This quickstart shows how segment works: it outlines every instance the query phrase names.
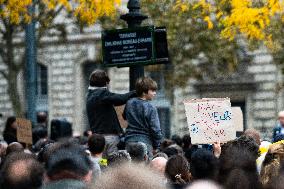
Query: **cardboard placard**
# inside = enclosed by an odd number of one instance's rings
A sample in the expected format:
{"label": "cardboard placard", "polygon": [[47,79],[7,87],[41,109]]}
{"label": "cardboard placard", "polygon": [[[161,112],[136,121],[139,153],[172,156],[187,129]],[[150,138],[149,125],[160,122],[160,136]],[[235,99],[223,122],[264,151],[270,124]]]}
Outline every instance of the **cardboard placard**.
{"label": "cardboard placard", "polygon": [[17,118],[16,120],[17,124],[17,138],[18,142],[20,142],[28,144],[32,144],[32,124],[30,120],[25,119],[21,118]]}
{"label": "cardboard placard", "polygon": [[128,124],[127,121],[122,117],[124,116],[122,116],[124,111],[125,105],[121,105],[123,106],[116,106],[115,108],[120,124],[120,125],[122,128],[126,128]]}
{"label": "cardboard placard", "polygon": [[233,117],[233,121],[234,127],[235,127],[237,132],[243,132],[244,130],[243,115],[243,113],[240,107],[232,107]]}
{"label": "cardboard placard", "polygon": [[204,99],[197,99],[184,101],[188,126],[190,131],[191,138],[192,144],[209,144],[220,141],[221,142],[226,142],[235,139],[236,135],[236,131],[233,125],[233,115],[231,107],[230,98],[206,98]]}

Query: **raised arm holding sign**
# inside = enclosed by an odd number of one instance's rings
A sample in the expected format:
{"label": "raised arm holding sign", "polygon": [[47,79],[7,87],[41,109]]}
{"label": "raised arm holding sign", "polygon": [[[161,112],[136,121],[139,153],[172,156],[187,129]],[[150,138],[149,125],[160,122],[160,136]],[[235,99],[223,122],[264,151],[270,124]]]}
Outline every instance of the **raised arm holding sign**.
{"label": "raised arm holding sign", "polygon": [[189,128],[192,141],[193,144],[211,144],[218,141],[222,142],[226,142],[235,138],[236,134],[235,129],[233,125],[233,117],[230,100],[227,98],[222,98],[218,99],[214,98],[215,99],[199,99],[184,101],[188,126]]}

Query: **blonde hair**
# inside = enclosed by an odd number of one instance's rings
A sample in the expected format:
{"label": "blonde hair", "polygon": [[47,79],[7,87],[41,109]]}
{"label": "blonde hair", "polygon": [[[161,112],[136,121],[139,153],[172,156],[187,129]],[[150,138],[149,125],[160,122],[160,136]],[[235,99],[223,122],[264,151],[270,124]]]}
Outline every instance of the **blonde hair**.
{"label": "blonde hair", "polygon": [[262,165],[260,176],[261,183],[264,185],[270,184],[279,174],[280,167],[280,163],[284,158],[284,144],[282,143],[275,143],[270,146],[267,153],[265,157],[265,159]]}

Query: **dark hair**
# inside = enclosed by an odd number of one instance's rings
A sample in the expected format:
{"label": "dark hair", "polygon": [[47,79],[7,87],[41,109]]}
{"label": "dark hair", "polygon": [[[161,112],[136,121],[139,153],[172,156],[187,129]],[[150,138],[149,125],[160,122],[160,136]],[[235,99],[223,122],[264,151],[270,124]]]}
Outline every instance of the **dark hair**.
{"label": "dark hair", "polygon": [[178,145],[182,147],[182,138],[178,135],[173,135],[171,138],[172,142],[173,141]]}
{"label": "dark hair", "polygon": [[6,121],[5,128],[3,132],[3,137],[5,141],[9,144],[13,142],[17,142],[16,131],[16,129],[11,127],[12,124],[16,121],[16,117],[14,116],[10,116],[12,117],[8,117]]}
{"label": "dark hair", "polygon": [[11,153],[18,152],[22,152],[24,151],[24,147],[21,143],[15,142],[11,143],[10,143],[7,148],[6,151],[6,155],[13,154]]}
{"label": "dark hair", "polygon": [[[239,187],[237,188],[246,189],[258,189],[260,188],[260,184],[258,175],[256,167],[256,160],[255,156],[249,149],[242,146],[234,145],[236,146],[232,145],[228,148],[228,147],[223,150],[223,148],[219,159],[220,163],[219,180],[219,182],[226,186],[225,188],[236,188],[237,185]],[[240,184],[236,185],[235,186],[237,180]]]}
{"label": "dark hair", "polygon": [[175,155],[178,155],[179,153],[178,149],[174,147],[170,146],[166,148],[162,151],[165,153],[165,155],[166,153],[169,158]]}
{"label": "dark hair", "polygon": [[88,145],[89,149],[92,154],[98,154],[103,152],[105,147],[105,140],[104,136],[103,136],[99,134],[93,134],[88,140]]}
{"label": "dark hair", "polygon": [[47,121],[47,113],[43,111],[41,112],[37,112],[37,123],[46,123]]}
{"label": "dark hair", "polygon": [[11,129],[11,125],[16,121],[16,117],[15,116],[11,116],[7,118],[5,127],[4,132],[7,131],[9,131]]}
{"label": "dark hair", "polygon": [[103,87],[107,85],[110,81],[110,80],[107,74],[104,70],[96,69],[98,70],[93,71],[90,76],[89,81],[90,86],[95,87]]}
{"label": "dark hair", "polygon": [[182,139],[183,144],[183,148],[184,150],[190,148],[192,144],[191,143],[191,139],[190,134],[185,134]]}
{"label": "dark hair", "polygon": [[192,155],[191,159],[190,170],[193,177],[193,179],[211,179],[213,180],[217,178],[219,166],[218,163],[218,159],[214,156],[212,152],[205,149],[197,149]]}
{"label": "dark hair", "polygon": [[92,169],[92,163],[84,149],[78,145],[74,145],[70,144],[70,146],[66,147],[62,146],[58,149],[55,149],[54,151],[50,156],[46,164],[46,172],[49,178],[49,179],[53,180],[68,179],[76,179],[80,180],[85,176],[89,173],[88,172]]}
{"label": "dark hair", "polygon": [[157,89],[157,83],[149,77],[140,77],[142,78],[138,78],[136,82],[135,87],[137,95],[141,97],[144,94],[142,93],[146,93],[147,94],[149,90],[153,90],[156,91]]}
{"label": "dark hair", "polygon": [[140,142],[136,143],[132,142],[134,143],[129,143],[126,145],[126,149],[127,151],[130,155],[132,160],[136,162],[141,162],[145,161],[145,157],[147,154],[147,148],[146,144]]}
{"label": "dark hair", "polygon": [[125,150],[120,150],[118,151],[113,153],[109,155],[107,160],[108,164],[108,166],[118,166],[124,163],[127,163],[131,161],[131,157],[127,151]]}
{"label": "dark hair", "polygon": [[161,149],[162,151],[171,145],[175,143],[171,140],[169,139],[164,139],[161,143]]}
{"label": "dark hair", "polygon": [[34,144],[39,140],[47,137],[48,135],[48,131],[46,127],[39,126],[32,129],[32,134],[33,144]]}
{"label": "dark hair", "polygon": [[[1,188],[6,189],[20,189],[25,188],[34,189],[38,188],[42,185],[42,181],[44,170],[43,166],[37,161],[34,155],[25,153],[23,152],[16,152],[18,153],[13,153],[6,158],[2,168],[2,175],[3,179]],[[22,172],[21,169],[25,169]]]}
{"label": "dark hair", "polygon": [[190,180],[189,164],[185,158],[183,156],[179,155],[174,155],[176,156],[172,156],[167,162],[165,169],[165,173],[168,179],[173,183],[181,184],[185,184],[189,182]]}

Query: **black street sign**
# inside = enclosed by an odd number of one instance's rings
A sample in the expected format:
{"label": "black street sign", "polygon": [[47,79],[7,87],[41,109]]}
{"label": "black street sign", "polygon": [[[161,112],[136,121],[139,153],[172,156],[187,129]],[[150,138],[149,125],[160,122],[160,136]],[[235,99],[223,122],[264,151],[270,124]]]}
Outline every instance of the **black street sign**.
{"label": "black street sign", "polygon": [[116,66],[120,67],[141,64],[154,64],[157,56],[156,54],[155,37],[155,30],[154,26],[148,26],[146,27],[142,27],[131,29],[126,29],[103,31],[102,36],[103,62],[105,66]]}

